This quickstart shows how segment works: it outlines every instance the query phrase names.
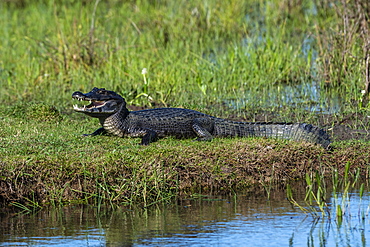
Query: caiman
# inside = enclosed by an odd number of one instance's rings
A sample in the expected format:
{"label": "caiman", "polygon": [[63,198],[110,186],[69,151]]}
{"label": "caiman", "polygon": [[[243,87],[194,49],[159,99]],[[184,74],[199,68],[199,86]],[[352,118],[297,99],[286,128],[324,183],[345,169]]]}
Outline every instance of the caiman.
{"label": "caiman", "polygon": [[207,141],[217,137],[269,137],[294,140],[295,141],[304,141],[319,144],[325,148],[329,148],[330,142],[329,135],[322,129],[316,126],[304,123],[276,123],[254,122],[237,122],[211,116],[194,110],[178,108],[161,108],[133,111],[127,110],[125,99],[115,92],[100,88],[95,87],[90,92],[85,94],[79,91],[72,93],[72,98],[81,101],[88,101],[91,103],[82,107],[74,105],[74,110],[88,115],[92,117],[98,118],[102,127],[90,134],[85,134],[85,136],[94,136],[108,133],[122,137],[141,137],[141,145],[147,145],[157,140],[162,137],[171,136],[178,138],[195,138],[200,141]]}

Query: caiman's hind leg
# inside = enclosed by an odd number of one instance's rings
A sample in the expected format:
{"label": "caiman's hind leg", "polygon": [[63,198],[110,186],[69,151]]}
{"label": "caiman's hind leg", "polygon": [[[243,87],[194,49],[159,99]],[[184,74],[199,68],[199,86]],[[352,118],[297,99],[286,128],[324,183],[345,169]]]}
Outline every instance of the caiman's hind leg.
{"label": "caiman's hind leg", "polygon": [[214,128],[214,121],[208,118],[197,118],[193,120],[193,124],[192,127],[194,131],[198,137],[196,140],[199,141],[209,141],[213,139],[212,132]]}
{"label": "caiman's hind leg", "polygon": [[109,133],[102,127],[98,129],[97,130],[90,134],[84,134],[81,136],[94,136],[106,134]]}

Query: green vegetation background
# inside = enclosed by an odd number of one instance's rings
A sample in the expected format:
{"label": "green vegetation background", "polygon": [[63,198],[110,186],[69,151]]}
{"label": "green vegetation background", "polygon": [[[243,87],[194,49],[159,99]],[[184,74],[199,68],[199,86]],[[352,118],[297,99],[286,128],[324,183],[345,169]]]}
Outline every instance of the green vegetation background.
{"label": "green vegetation background", "polygon": [[[201,107],[226,103],[229,107],[239,104],[246,109],[263,108],[272,95],[280,92],[287,85],[295,85],[315,81],[321,85],[321,102],[327,102],[333,93],[348,100],[360,100],[364,86],[362,61],[346,62],[346,74],[339,83],[336,76],[338,68],[327,69],[323,63],[328,62],[327,53],[333,53],[334,44],[325,41],[334,31],[340,37],[340,19],[330,1],[268,1],[254,0],[202,1],[198,0],[186,1],[120,1],[116,0],[98,1],[37,1],[16,0],[0,2],[0,26],[0,86],[1,102],[14,103],[18,101],[40,101],[54,105],[59,109],[68,109],[71,105],[70,96],[73,91],[89,91],[93,86],[102,87],[119,92],[131,103],[150,106],[154,102],[167,105]],[[362,55],[360,38],[351,48],[351,57]],[[268,106],[272,111],[291,104],[277,97],[274,106]],[[144,67],[148,70],[146,84],[141,73]],[[306,97],[301,104],[309,104],[311,99]]]}

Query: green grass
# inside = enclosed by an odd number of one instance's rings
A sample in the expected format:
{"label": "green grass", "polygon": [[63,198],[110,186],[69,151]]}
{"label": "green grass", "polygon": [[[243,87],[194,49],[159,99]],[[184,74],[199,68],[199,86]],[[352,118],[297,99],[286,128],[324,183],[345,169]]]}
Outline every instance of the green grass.
{"label": "green grass", "polygon": [[[276,98],[273,106],[265,104],[273,94],[284,89],[285,85],[295,85],[311,81],[317,62],[315,32],[320,28],[330,29],[338,21],[333,9],[316,7],[313,1],[303,1],[303,5],[294,5],[289,8],[278,1],[242,1],[238,0],[224,1],[139,1],[135,3],[110,0],[106,1],[69,2],[65,1],[23,1],[23,8],[13,4],[1,3],[0,19],[3,24],[0,30],[0,48],[1,102],[7,102],[35,100],[53,104],[60,110],[67,108],[71,93],[77,90],[88,91],[94,86],[103,87],[120,92],[131,104],[150,105],[154,102],[177,106],[203,107],[248,98],[247,102],[240,105],[247,110],[267,107],[271,110],[285,112],[279,107],[292,105],[281,98]],[[334,90],[347,100],[360,100],[362,83],[358,79],[362,71],[357,71],[341,87]],[[148,68],[147,85],[143,80],[141,72],[143,68]],[[322,92],[321,102],[325,102],[329,96]],[[301,103],[310,104],[310,96]]]}

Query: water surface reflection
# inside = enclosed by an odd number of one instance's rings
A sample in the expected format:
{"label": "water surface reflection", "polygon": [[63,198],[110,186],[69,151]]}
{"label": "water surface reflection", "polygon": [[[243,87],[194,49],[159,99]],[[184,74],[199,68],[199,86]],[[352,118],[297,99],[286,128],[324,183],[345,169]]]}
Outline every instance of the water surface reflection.
{"label": "water surface reflection", "polygon": [[[141,246],[145,245],[190,246],[293,246],[365,246],[370,233],[368,229],[368,217],[364,214],[358,214],[359,210],[366,213],[363,206],[359,205],[360,200],[356,194],[351,195],[351,203],[348,207],[348,215],[341,223],[334,219],[307,216],[288,202],[284,192],[273,192],[269,201],[266,196],[252,195],[244,195],[220,197],[207,197],[195,200],[181,200],[176,203],[155,206],[148,209],[140,209],[130,210],[123,208],[113,209],[100,209],[84,205],[66,207],[41,211],[34,214],[22,215],[1,214],[1,235],[0,240],[1,246],[22,246],[31,245],[44,246],[48,245],[65,246]],[[367,207],[370,195],[366,195],[362,200]]]}

